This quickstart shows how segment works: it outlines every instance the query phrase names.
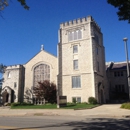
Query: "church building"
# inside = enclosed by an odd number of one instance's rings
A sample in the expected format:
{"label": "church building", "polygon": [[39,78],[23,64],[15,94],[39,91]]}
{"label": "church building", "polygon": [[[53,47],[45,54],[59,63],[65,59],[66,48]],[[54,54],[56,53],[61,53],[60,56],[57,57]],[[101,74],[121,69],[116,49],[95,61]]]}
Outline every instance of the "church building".
{"label": "church building", "polygon": [[4,80],[2,87],[3,103],[7,102],[11,103],[16,102],[28,101],[26,97],[33,98],[33,87],[37,86],[39,81],[50,80],[48,81],[53,82],[57,85],[58,95],[61,96],[67,96],[67,102],[72,102],[74,98],[78,102],[88,102],[88,97],[95,97],[99,103],[105,103],[109,99],[106,75],[105,64],[105,52],[103,44],[103,37],[101,29],[91,16],[86,17],[78,19],[67,22],[60,24],[60,28],[58,32],[59,38],[58,48],[57,52],[58,56],[57,57],[45,51],[42,44],[40,52],[33,57],[26,63],[22,65],[7,66],[6,70],[3,76]]}

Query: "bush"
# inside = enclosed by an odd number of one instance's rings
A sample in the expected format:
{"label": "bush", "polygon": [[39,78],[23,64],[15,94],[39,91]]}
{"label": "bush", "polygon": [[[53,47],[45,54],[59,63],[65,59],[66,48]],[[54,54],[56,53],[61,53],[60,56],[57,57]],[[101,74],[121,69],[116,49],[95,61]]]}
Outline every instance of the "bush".
{"label": "bush", "polygon": [[121,106],[121,108],[128,109],[130,109],[130,103],[123,103]]}
{"label": "bush", "polygon": [[97,104],[97,102],[96,98],[92,97],[89,97],[88,100],[89,104]]}
{"label": "bush", "polygon": [[12,103],[11,106],[19,106],[21,104],[18,102],[16,103]]}
{"label": "bush", "polygon": [[75,105],[76,103],[76,98],[73,98],[72,101]]}
{"label": "bush", "polygon": [[16,103],[12,103],[11,106],[29,106],[34,105],[32,103],[28,103],[24,102],[22,103],[18,102]]}

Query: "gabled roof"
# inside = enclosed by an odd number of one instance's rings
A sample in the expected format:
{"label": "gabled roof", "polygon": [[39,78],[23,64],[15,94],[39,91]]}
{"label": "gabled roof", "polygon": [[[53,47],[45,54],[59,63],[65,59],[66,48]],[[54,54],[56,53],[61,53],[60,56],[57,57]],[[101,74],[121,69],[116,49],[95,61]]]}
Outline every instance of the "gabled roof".
{"label": "gabled roof", "polygon": [[126,64],[127,63],[114,63],[111,69],[112,70],[123,70],[121,69],[126,70],[127,69]]}
{"label": "gabled roof", "polygon": [[[110,62],[108,63],[110,64],[106,63],[106,70],[109,70],[107,69],[112,70],[126,70],[127,69],[127,65],[126,62]],[[130,67],[130,64],[129,65]]]}
{"label": "gabled roof", "polygon": [[58,57],[44,50],[42,50],[39,52],[35,55],[28,61],[24,64],[24,65],[28,63],[30,61],[40,53],[41,53],[41,51],[42,51],[56,58]]}

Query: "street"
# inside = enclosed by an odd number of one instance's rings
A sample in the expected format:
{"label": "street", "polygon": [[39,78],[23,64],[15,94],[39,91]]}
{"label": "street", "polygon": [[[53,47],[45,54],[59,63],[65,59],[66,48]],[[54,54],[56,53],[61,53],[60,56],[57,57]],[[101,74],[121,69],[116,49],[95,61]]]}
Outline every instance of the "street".
{"label": "street", "polygon": [[19,117],[0,117],[0,130],[129,130],[130,128],[130,122],[129,118],[93,118],[84,116],[80,117],[76,116],[21,116]]}

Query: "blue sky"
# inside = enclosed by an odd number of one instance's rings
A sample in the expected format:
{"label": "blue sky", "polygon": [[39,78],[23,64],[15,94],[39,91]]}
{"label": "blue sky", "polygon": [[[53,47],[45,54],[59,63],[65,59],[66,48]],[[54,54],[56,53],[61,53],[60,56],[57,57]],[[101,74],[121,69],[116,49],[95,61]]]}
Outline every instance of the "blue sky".
{"label": "blue sky", "polygon": [[0,63],[7,65],[24,64],[40,51],[41,44],[43,44],[46,51],[55,55],[57,55],[58,31],[60,23],[71,20],[84,17],[91,15],[100,26],[104,37],[104,43],[105,49],[106,61],[126,61],[123,39],[124,37],[128,37],[128,49],[130,52],[130,24],[126,21],[119,21],[116,13],[117,9],[107,3],[107,0],[26,0],[28,5],[30,6],[30,11],[24,10],[17,0],[12,0],[7,8],[6,7],[2,14],[4,19],[0,18]]}

